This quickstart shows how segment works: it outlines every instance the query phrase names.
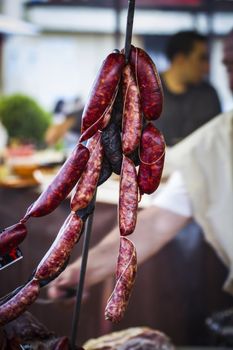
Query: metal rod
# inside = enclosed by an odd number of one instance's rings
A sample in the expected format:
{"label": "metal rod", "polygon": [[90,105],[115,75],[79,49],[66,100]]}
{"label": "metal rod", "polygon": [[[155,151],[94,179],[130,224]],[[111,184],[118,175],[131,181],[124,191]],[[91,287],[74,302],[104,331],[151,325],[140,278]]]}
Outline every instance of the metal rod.
{"label": "metal rod", "polygon": [[125,53],[126,61],[127,63],[129,58],[131,47],[132,34],[133,26],[134,15],[135,5],[135,0],[129,0],[128,2],[128,6],[127,23],[126,28],[125,47]]}
{"label": "metal rod", "polygon": [[85,225],[84,240],[83,242],[82,257],[80,273],[80,276],[77,288],[76,299],[76,303],[74,309],[72,324],[71,343],[71,349],[74,350],[76,349],[76,341],[78,333],[79,322],[81,307],[82,297],[85,278],[86,268],[88,256],[90,238],[92,229],[92,227],[94,212],[88,217],[88,218]]}

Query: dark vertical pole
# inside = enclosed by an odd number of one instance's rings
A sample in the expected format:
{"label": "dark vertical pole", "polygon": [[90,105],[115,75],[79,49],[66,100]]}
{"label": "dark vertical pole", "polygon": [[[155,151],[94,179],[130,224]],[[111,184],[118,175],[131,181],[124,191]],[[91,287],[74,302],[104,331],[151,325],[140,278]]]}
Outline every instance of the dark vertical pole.
{"label": "dark vertical pole", "polygon": [[83,244],[82,254],[82,258],[79,282],[77,288],[76,298],[76,302],[73,315],[72,327],[71,340],[71,349],[74,350],[76,349],[76,340],[78,333],[79,320],[80,316],[82,297],[85,278],[86,268],[88,256],[90,237],[91,235],[93,219],[94,213],[92,213],[88,218],[85,225],[84,239]]}
{"label": "dark vertical pole", "polygon": [[133,24],[134,16],[135,4],[135,0],[129,0],[128,2],[128,6],[127,23],[126,28],[125,47],[125,52],[126,62],[128,61],[130,53],[132,36]]}

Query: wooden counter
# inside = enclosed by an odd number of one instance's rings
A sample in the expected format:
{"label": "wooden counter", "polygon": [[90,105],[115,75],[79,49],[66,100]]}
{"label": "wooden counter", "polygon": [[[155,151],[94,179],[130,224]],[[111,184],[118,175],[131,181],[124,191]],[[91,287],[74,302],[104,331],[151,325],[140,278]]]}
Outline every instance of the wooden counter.
{"label": "wooden counter", "polygon": [[[92,288],[88,301],[83,305],[80,323],[79,344],[92,337],[96,337],[108,332],[133,326],[147,326],[164,331],[178,345],[202,345],[207,343],[207,332],[204,325],[204,319],[213,312],[232,306],[233,298],[220,290],[228,273],[212,250],[204,241],[201,232],[195,225],[191,224],[188,230],[183,231],[156,256],[152,258],[139,268],[135,287],[126,316],[121,324],[113,327],[110,323],[104,320],[104,307],[113,285],[112,279]],[[55,212],[46,217],[30,220],[28,227],[29,234],[22,246],[24,259],[16,264],[0,272],[0,292],[1,296],[7,293],[26,281],[30,274],[49,247],[69,211],[69,204],[66,200]],[[2,229],[17,222],[24,215],[26,208],[38,197],[34,189],[0,189],[0,228]],[[62,305],[44,305],[34,304],[29,310],[51,329],[62,335],[70,335],[72,315],[72,308]],[[115,204],[97,203],[91,240],[91,245],[95,244],[117,223],[117,208]],[[82,244],[81,240],[72,255],[72,259],[76,258],[80,252]]]}

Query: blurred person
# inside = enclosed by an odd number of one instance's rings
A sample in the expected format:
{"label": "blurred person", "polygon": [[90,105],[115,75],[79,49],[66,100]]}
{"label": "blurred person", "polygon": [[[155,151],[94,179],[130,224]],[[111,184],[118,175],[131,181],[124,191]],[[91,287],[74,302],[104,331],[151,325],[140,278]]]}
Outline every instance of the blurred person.
{"label": "blurred person", "polygon": [[63,99],[59,99],[56,103],[53,112],[53,122],[56,124],[58,124],[64,121],[65,115],[65,101]]}
{"label": "blurred person", "polygon": [[7,130],[6,129],[1,122],[0,120],[0,153],[5,148],[7,144],[8,138]]}
{"label": "blurred person", "polygon": [[209,71],[209,61],[208,54],[207,37],[194,31],[182,31],[172,36],[167,43],[166,52],[166,56],[170,62],[170,66],[166,71],[161,74],[161,78],[164,94],[164,105],[161,117],[155,123],[158,128],[163,132],[167,146],[171,146],[187,136],[212,118],[220,113],[221,109],[219,100],[215,89],[206,81]]}
{"label": "blurred person", "polygon": [[51,126],[49,128],[46,133],[45,138],[46,143],[51,146],[63,139],[65,144],[65,148],[73,148],[78,141],[81,133],[81,122],[82,114],[84,106],[81,98],[77,97],[74,101],[69,108],[66,107],[62,100],[58,101],[57,105],[54,112],[55,119],[55,123]]}
{"label": "blurred person", "polygon": [[[229,269],[229,274],[224,286],[225,290],[233,295],[233,219],[232,215],[233,209],[233,176],[232,172],[233,166],[232,152],[233,148],[233,110],[216,117],[175,146],[170,149],[168,156],[168,163],[171,175],[166,185],[153,199],[153,206],[139,212],[135,232],[128,237],[135,243],[138,259],[138,264],[142,263],[153,255],[158,253],[167,243],[171,241],[193,217],[203,229],[206,239],[214,248],[220,258]],[[86,289],[102,281],[114,273],[116,261],[112,257],[117,257],[119,248],[119,230],[117,226],[99,243],[94,248],[90,249],[85,282]],[[81,258],[79,258],[68,266],[64,272],[49,285],[48,294],[50,298],[55,299],[65,297],[67,289],[76,286],[79,280],[81,263]],[[226,66],[229,77],[230,87],[233,93],[233,30],[224,41],[224,55],[223,62]]]}

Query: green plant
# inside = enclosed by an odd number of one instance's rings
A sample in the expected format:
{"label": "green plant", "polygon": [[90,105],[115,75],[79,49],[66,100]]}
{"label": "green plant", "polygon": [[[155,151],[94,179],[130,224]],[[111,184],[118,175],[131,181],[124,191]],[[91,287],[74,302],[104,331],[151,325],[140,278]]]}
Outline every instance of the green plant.
{"label": "green plant", "polygon": [[19,94],[15,94],[10,96],[4,96],[0,98],[0,119],[7,130],[10,138],[16,139],[22,142],[33,142],[37,144],[43,143],[44,134],[49,125],[51,121],[51,117],[49,113],[45,112],[38,104],[35,100],[27,96]]}

